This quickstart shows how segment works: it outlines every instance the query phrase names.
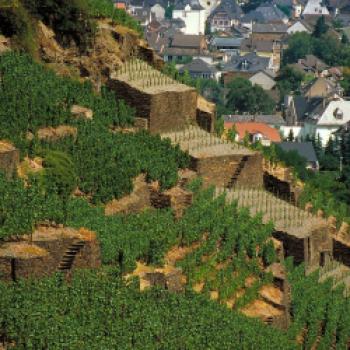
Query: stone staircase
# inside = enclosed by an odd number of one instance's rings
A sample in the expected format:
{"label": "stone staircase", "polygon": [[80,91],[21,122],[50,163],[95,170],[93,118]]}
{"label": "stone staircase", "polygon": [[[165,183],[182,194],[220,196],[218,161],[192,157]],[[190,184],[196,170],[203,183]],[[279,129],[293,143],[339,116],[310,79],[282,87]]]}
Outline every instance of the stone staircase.
{"label": "stone staircase", "polygon": [[232,188],[236,183],[237,182],[238,178],[242,171],[245,165],[248,160],[248,156],[243,156],[235,172],[227,186],[228,188]]}
{"label": "stone staircase", "polygon": [[66,273],[71,269],[74,262],[76,256],[85,245],[85,241],[76,241],[69,247],[63,256],[61,260],[57,269],[60,272]]}

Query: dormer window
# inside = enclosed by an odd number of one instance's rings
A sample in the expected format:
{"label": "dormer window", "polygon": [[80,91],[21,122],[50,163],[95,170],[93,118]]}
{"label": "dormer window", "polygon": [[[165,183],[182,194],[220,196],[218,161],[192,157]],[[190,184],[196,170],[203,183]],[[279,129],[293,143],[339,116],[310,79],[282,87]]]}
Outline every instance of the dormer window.
{"label": "dormer window", "polygon": [[248,68],[248,61],[246,60],[244,60],[241,65],[242,70],[247,70]]}
{"label": "dormer window", "polygon": [[338,108],[337,107],[334,111],[333,116],[334,114],[335,119],[342,120],[343,118],[343,111]]}

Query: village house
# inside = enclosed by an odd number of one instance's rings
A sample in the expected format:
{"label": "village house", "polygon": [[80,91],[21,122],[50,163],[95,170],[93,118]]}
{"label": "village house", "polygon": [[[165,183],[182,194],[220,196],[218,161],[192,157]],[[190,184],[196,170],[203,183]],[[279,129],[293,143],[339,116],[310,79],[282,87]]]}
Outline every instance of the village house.
{"label": "village house", "polygon": [[175,19],[181,19],[185,23],[185,27],[180,30],[187,35],[203,35],[205,32],[206,10],[202,7],[198,0],[185,0],[177,2],[173,11],[172,16]]}
{"label": "village house", "polygon": [[265,146],[269,146],[273,142],[281,142],[281,137],[278,130],[264,123],[254,122],[236,122],[238,123],[230,122],[224,122],[224,127],[225,133],[232,129],[236,133],[235,137],[235,141],[241,142],[247,138],[250,143],[254,143],[259,141]]}
{"label": "village house", "polygon": [[303,95],[307,98],[315,98],[320,97],[325,98],[329,100],[340,98],[343,96],[343,90],[338,82],[322,77],[319,77],[304,87],[303,88]]}
{"label": "village house", "polygon": [[230,32],[233,26],[238,26],[240,23],[240,19],[243,14],[241,7],[237,4],[236,0],[222,0],[220,4],[212,11],[208,19],[209,26],[212,33],[221,31],[226,32]]}
{"label": "village house", "polygon": [[311,55],[306,55],[305,58],[300,58],[297,63],[290,65],[293,67],[297,69],[306,73],[313,73],[316,77],[321,75],[328,68],[327,64],[315,56],[310,54]]}
{"label": "village house", "polygon": [[251,37],[253,41],[281,41],[285,38],[287,34],[288,26],[285,24],[263,23],[257,23],[252,25],[252,33]]}
{"label": "village house", "polygon": [[253,23],[266,23],[283,24],[287,24],[289,21],[289,19],[276,5],[268,3],[264,3],[258,7],[254,10],[249,12],[244,16],[242,17],[241,21],[242,25],[248,28],[252,29]]}
{"label": "village house", "polygon": [[187,58],[201,58],[208,63],[212,63],[213,59],[213,55],[208,50],[205,35],[185,35],[181,33],[176,33],[170,38],[168,47],[165,48],[163,54],[164,61],[172,61],[179,62],[183,61]]}
{"label": "village house", "polygon": [[276,82],[273,76],[271,71],[263,70],[261,70],[249,78],[249,79],[253,85],[258,85],[261,87],[266,91],[270,91],[275,88],[276,84]]}
{"label": "village house", "polygon": [[296,138],[302,138],[316,136],[320,138],[323,146],[325,146],[332,135],[335,132],[343,125],[350,121],[350,102],[339,98],[329,101],[325,98],[319,97],[308,98],[303,96],[287,96],[285,99],[285,112],[286,126],[281,127],[281,131],[286,138],[291,131]]}
{"label": "village house", "polygon": [[331,17],[330,16],[329,10],[328,10],[324,0],[308,0],[306,5],[302,13],[302,17],[310,23],[315,23],[319,17],[323,16],[327,17]]}
{"label": "village house", "polygon": [[214,37],[211,42],[210,45],[211,49],[217,51],[221,51],[225,52],[229,51],[233,54],[239,55],[241,43],[243,39],[242,37]]}
{"label": "village house", "polygon": [[192,78],[196,78],[211,79],[218,80],[220,76],[219,72],[214,66],[210,65],[201,59],[197,58],[199,59],[195,59],[191,62],[182,66],[178,71],[182,74],[186,71],[189,73]]}
{"label": "village house", "polygon": [[279,129],[281,126],[286,124],[285,120],[284,119],[281,115],[275,114],[271,115],[259,114],[254,115],[246,114],[242,114],[240,115],[223,115],[222,117],[224,121],[224,122],[231,123],[250,122],[254,122],[266,124],[274,128]]}
{"label": "village house", "polygon": [[271,64],[270,68],[276,72],[280,69],[282,44],[280,41],[270,40],[255,40],[251,37],[246,39],[242,40],[240,50],[240,55],[243,56],[249,53],[255,53],[259,56],[268,58],[271,60]]}
{"label": "village house", "polygon": [[224,83],[226,84],[236,77],[243,77],[247,79],[251,78],[254,75],[259,72],[264,70],[271,69],[271,59],[267,57],[263,57],[259,56],[255,53],[249,53],[243,56],[232,56],[231,60],[227,63],[223,64],[222,68],[224,76]]}
{"label": "village house", "polygon": [[304,32],[310,34],[312,33],[312,29],[310,25],[306,22],[301,20],[297,20],[299,21],[296,21],[289,26],[287,30],[287,34],[290,35],[301,32]]}

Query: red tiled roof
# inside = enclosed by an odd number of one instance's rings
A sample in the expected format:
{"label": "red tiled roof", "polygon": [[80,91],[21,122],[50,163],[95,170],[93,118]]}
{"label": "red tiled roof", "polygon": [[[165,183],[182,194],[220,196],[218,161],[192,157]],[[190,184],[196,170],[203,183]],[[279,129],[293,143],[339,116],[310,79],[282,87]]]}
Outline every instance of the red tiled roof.
{"label": "red tiled roof", "polygon": [[235,123],[231,122],[225,122],[224,125],[225,129],[229,129],[233,127],[235,124],[235,128],[239,136],[239,138],[241,141],[244,137],[246,133],[251,134],[255,134],[259,133],[263,135],[264,138],[269,140],[273,142],[281,142],[281,137],[278,130],[266,124],[257,122],[239,122]]}
{"label": "red tiled roof", "polygon": [[123,2],[116,2],[115,4],[115,8],[120,9],[126,9],[126,4]]}

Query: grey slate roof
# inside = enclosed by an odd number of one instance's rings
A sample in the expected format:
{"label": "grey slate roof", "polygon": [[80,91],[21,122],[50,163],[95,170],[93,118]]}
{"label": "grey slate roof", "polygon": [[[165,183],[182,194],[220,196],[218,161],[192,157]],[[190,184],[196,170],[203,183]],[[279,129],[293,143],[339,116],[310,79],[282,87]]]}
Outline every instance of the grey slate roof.
{"label": "grey slate roof", "polygon": [[221,37],[214,37],[211,44],[216,47],[218,46],[221,47],[226,47],[224,46],[231,47],[235,47],[239,48],[243,39],[243,38],[222,37]]}
{"label": "grey slate roof", "polygon": [[307,117],[313,113],[318,109],[322,107],[323,99],[321,98],[314,98],[308,99],[303,96],[299,95],[294,97],[294,105],[297,118],[298,122],[304,121]]}
{"label": "grey slate roof", "polygon": [[227,63],[228,64],[223,65],[223,71],[244,71],[253,73],[261,70],[265,70],[268,67],[270,59],[267,57],[258,56],[256,53],[252,52],[242,56],[234,56],[231,58],[231,62]]}
{"label": "grey slate roof", "polygon": [[280,24],[264,23],[255,23],[252,28],[252,32],[257,33],[287,33],[288,26],[284,24]]}
{"label": "grey slate roof", "polygon": [[282,116],[278,115],[224,115],[223,118],[224,122],[258,122],[267,124],[272,125],[286,125],[285,121]]}
{"label": "grey slate roof", "polygon": [[187,70],[190,73],[205,73],[214,74],[218,71],[217,70],[215,67],[211,66],[205,62],[201,59],[197,58],[199,59],[194,59],[193,61],[188,64],[184,65],[183,67],[179,69],[180,73],[182,73]]}
{"label": "grey slate roof", "polygon": [[249,12],[243,17],[242,21],[245,22],[251,22],[249,21],[264,23],[283,21],[283,20],[287,19],[286,15],[275,5],[266,3],[261,5],[254,10]]}
{"label": "grey slate roof", "polygon": [[278,145],[281,149],[287,152],[291,151],[295,151],[301,156],[305,158],[307,162],[316,162],[318,161],[312,142],[282,142],[278,144]]}
{"label": "grey slate roof", "polygon": [[277,42],[273,40],[254,40],[250,37],[251,38],[246,38],[242,40],[240,49],[243,51],[254,52],[252,51],[259,52],[272,52],[274,46]]}
{"label": "grey slate roof", "polygon": [[238,18],[242,16],[243,12],[241,8],[237,3],[236,0],[222,0],[220,4],[214,9],[210,16],[211,17],[212,17],[221,12],[223,12],[227,14],[229,18],[234,19]]}

